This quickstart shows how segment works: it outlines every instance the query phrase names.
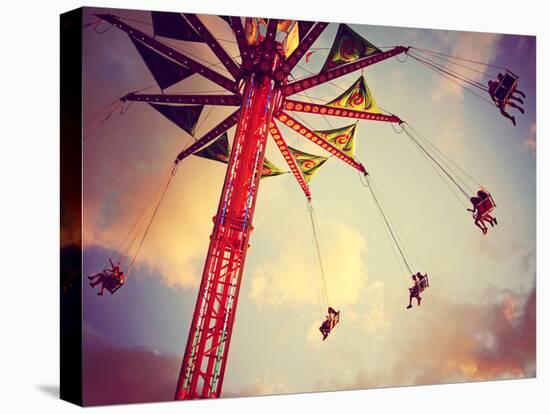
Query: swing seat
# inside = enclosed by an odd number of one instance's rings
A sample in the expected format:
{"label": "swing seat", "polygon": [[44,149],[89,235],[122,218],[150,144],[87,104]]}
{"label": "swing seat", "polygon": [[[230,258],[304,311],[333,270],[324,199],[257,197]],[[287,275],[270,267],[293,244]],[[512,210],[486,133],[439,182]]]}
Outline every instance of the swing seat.
{"label": "swing seat", "polygon": [[417,285],[419,294],[420,293],[423,292],[425,289],[429,287],[429,282],[427,274],[426,275]]}
{"label": "swing seat", "polygon": [[[335,311],[330,306],[329,308],[329,318],[324,321],[320,328],[322,332],[330,333],[335,326],[339,323],[340,313],[340,311]],[[325,326],[325,323],[328,321],[328,327]],[[330,311],[332,310],[333,312]]]}
{"label": "swing seat", "polygon": [[505,72],[507,73],[503,76],[496,89],[494,95],[501,105],[505,105],[508,103],[509,99],[517,87],[518,82],[519,78],[515,75],[509,72]]}
{"label": "swing seat", "polygon": [[427,288],[429,287],[429,282],[427,274],[426,275],[426,276],[422,278],[423,279],[410,288],[411,296],[417,296],[421,293]]}
{"label": "swing seat", "polygon": [[108,280],[103,283],[104,287],[108,290],[111,290],[119,286],[120,285],[119,281],[114,278],[115,277],[110,277]]}
{"label": "swing seat", "polygon": [[488,196],[477,204],[476,203],[476,208],[478,212],[479,217],[482,218],[491,213],[496,207],[496,205],[491,195],[488,192]]}
{"label": "swing seat", "polygon": [[339,323],[340,311],[337,311],[331,319],[330,317],[330,331]]}

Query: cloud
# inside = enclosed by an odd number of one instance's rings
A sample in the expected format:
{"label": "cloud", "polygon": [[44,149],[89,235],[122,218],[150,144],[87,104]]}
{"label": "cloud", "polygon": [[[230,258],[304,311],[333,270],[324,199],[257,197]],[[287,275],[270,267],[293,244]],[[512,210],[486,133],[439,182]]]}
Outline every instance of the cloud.
{"label": "cloud", "polygon": [[369,299],[369,308],[364,316],[366,329],[368,334],[383,334],[388,332],[392,326],[392,322],[391,317],[385,309],[384,290],[384,283],[379,281],[368,286],[366,295]]}
{"label": "cloud", "polygon": [[[496,291],[488,292],[489,301],[482,305],[450,303],[441,298],[431,297],[431,307],[438,310],[427,315],[418,316],[423,322],[415,329],[406,331],[414,333],[404,338],[401,333],[394,333],[397,337],[392,339],[385,348],[385,353],[391,353],[399,346],[398,356],[393,363],[387,364],[383,370],[366,373],[360,370],[354,380],[346,382],[335,378],[317,383],[316,388],[320,390],[335,389],[350,389],[429,384],[531,377],[536,375],[536,292],[534,288],[526,294],[522,295],[507,291]],[[406,348],[401,347],[406,340]]]}
{"label": "cloud", "polygon": [[523,257],[531,252],[526,245],[518,240],[514,239],[511,240],[507,239],[494,239],[492,240],[488,239],[486,240],[478,240],[476,243],[478,251],[494,261],[502,261],[516,257]]}
{"label": "cloud", "polygon": [[294,392],[291,389],[290,385],[285,378],[277,374],[270,370],[266,370],[261,376],[257,378],[250,384],[238,389],[232,390],[230,389],[223,392],[223,397],[243,397],[267,395],[274,395]]}
{"label": "cloud", "polygon": [[522,144],[524,149],[528,151],[534,159],[536,155],[536,123],[532,122],[529,127],[529,129],[524,139]]}
{"label": "cloud", "polygon": [[450,304],[442,308],[443,312],[433,316],[423,327],[423,333],[409,340],[410,349],[415,351],[395,365],[396,372],[406,370],[406,366],[411,364],[409,359],[417,352],[422,361],[416,370],[409,371],[408,381],[412,384],[425,384],[454,381],[487,380],[528,377],[535,376],[536,326],[535,322],[536,302],[536,292],[534,288],[524,297],[507,291],[497,291],[488,294],[493,297],[491,303],[480,306],[469,304]]}
{"label": "cloud", "polygon": [[162,354],[149,348],[130,348],[114,346],[98,334],[89,325],[85,325],[83,335],[83,373],[84,405],[100,405],[151,402],[172,400],[181,362],[179,356]]}
{"label": "cloud", "polygon": [[[322,279],[319,272],[315,272],[315,264],[312,260],[312,256],[307,254],[307,250],[312,251],[312,242],[305,234],[295,234],[288,239],[285,245],[281,245],[276,258],[252,269],[251,274],[251,285],[249,296],[258,306],[269,306],[287,304],[317,303],[321,291]],[[340,306],[356,303],[367,280],[364,256],[367,250],[364,239],[358,231],[345,225],[328,221],[323,223],[324,234],[331,236],[323,240],[325,249],[323,255],[326,285],[329,299]],[[283,234],[293,234],[288,231]],[[295,260],[288,260],[291,256]]]}
{"label": "cloud", "polygon": [[321,324],[321,321],[313,321],[310,325],[307,331],[306,337],[308,345],[314,348],[314,349],[318,349],[322,346],[322,342],[319,339],[321,334],[320,333],[319,328]]}
{"label": "cloud", "polygon": [[[452,56],[463,57],[475,61],[490,62],[494,59],[498,43],[502,36],[498,34],[469,32],[458,32],[454,44],[449,53]],[[438,74],[433,75],[437,77],[432,93],[432,99],[436,102],[444,102],[447,104],[461,104],[464,98],[465,92],[463,88]],[[474,81],[483,83],[484,79],[482,74],[472,71],[468,71],[454,65],[447,65],[448,68],[465,75],[470,79]],[[467,66],[473,66],[476,70],[483,71],[483,66],[469,65]]]}

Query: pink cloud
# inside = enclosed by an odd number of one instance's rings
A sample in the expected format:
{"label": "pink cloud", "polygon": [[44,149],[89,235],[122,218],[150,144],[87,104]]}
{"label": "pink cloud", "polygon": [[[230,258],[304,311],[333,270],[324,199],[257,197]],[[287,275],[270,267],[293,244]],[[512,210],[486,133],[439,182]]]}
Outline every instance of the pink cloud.
{"label": "pink cloud", "polygon": [[129,348],[114,346],[85,325],[84,331],[83,354],[83,370],[84,406],[151,402],[172,400],[181,361],[179,356],[163,354],[149,348]]}
{"label": "pink cloud", "polygon": [[371,388],[394,386],[432,384],[471,381],[534,377],[536,372],[536,291],[534,287],[529,293],[523,296],[507,291],[492,292],[489,296],[496,298],[490,303],[483,305],[449,303],[445,305],[441,299],[431,298],[441,302],[439,306],[440,312],[432,315],[417,334],[406,338],[408,352],[400,354],[396,362],[380,373],[370,373],[360,372],[352,382],[333,379],[319,382],[315,388],[321,390]]}

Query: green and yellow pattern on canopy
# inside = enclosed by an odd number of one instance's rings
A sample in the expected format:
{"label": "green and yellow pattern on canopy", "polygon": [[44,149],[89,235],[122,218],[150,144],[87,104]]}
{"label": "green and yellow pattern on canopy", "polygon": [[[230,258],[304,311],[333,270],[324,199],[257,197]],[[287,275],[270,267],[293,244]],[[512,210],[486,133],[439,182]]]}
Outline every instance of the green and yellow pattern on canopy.
{"label": "green and yellow pattern on canopy", "polygon": [[288,148],[290,152],[296,161],[297,164],[302,173],[306,183],[310,183],[309,182],[323,164],[327,161],[328,157],[325,157],[307,153],[301,151],[291,147]]}
{"label": "green and yellow pattern on canopy", "polygon": [[208,146],[194,153],[194,155],[204,158],[213,160],[218,161],[224,163],[228,163],[229,159],[229,145],[227,133],[225,131],[220,137],[215,140]]}
{"label": "green and yellow pattern on canopy", "polygon": [[319,130],[315,131],[316,134],[323,138],[337,148],[343,152],[349,157],[354,158],[355,150],[355,138],[357,127],[357,123],[355,123],[350,125],[338,128],[327,130]]}
{"label": "green and yellow pattern on canopy", "polygon": [[276,176],[283,174],[285,174],[289,172],[288,170],[284,170],[278,167],[267,159],[268,158],[264,158],[264,162],[263,164],[261,178],[267,177]]}
{"label": "green and yellow pattern on canopy", "polygon": [[372,113],[380,113],[380,111],[376,104],[376,102],[362,74],[354,83],[354,84],[340,95],[326,105],[331,106],[345,108]]}
{"label": "green and yellow pattern on canopy", "polygon": [[333,44],[326,61],[322,69],[322,72],[335,68],[341,65],[353,62],[361,58],[371,56],[382,51],[355,32],[348,26],[344,24],[340,24]]}

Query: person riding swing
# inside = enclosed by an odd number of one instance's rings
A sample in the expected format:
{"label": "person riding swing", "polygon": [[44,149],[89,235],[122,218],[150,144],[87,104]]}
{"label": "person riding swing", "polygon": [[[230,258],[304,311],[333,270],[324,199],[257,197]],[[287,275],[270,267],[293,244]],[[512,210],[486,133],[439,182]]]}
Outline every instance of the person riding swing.
{"label": "person riding swing", "polygon": [[423,275],[419,271],[411,276],[415,284],[409,289],[409,303],[407,309],[412,308],[412,302],[413,298],[417,298],[417,305],[420,306],[421,300],[420,294],[424,289],[425,287],[422,282],[427,276],[427,274]]}
{"label": "person riding swing", "polygon": [[[490,214],[490,211],[481,211],[480,213],[482,216],[482,220],[488,222],[493,227],[498,224],[497,219]],[[484,203],[485,201],[490,199],[490,196],[488,192],[486,192],[482,187],[477,193],[478,198],[480,199],[480,203]],[[493,205],[493,201],[490,201],[490,204]],[[480,210],[479,207],[478,210]]]}
{"label": "person riding swing", "polygon": [[94,287],[99,284],[101,285],[100,290],[96,295],[102,296],[105,289],[107,289],[112,295],[123,285],[125,281],[125,277],[124,272],[120,270],[120,263],[114,264],[110,258],[109,261],[112,269],[106,269],[101,272],[94,275],[87,277],[91,281],[89,286]]}
{"label": "person riding swing", "polygon": [[502,82],[504,76],[501,72],[497,76],[497,81],[492,80],[488,81],[488,92],[491,98],[500,111],[503,116],[511,120],[514,126],[516,125],[515,117],[506,112],[505,108],[508,106],[515,108],[523,114],[524,113],[524,109],[510,100],[514,100],[517,101],[521,104],[523,104],[523,100],[514,94],[518,94],[525,98],[525,94],[521,91],[514,88],[509,93],[506,99],[502,99],[496,96],[498,89]]}
{"label": "person riding swing", "polygon": [[328,313],[325,320],[324,320],[319,328],[319,329],[323,336],[323,342],[328,336],[328,335],[339,320],[339,311],[336,311],[331,307],[328,308]]}
{"label": "person riding swing", "polygon": [[472,203],[474,209],[466,209],[473,213],[474,221],[475,225],[481,229],[484,235],[487,233],[488,229],[484,222],[484,221],[488,223],[493,227],[498,224],[497,219],[490,214],[494,207],[494,203],[489,193],[482,188],[477,192],[477,196],[471,197],[470,200]]}
{"label": "person riding swing", "polygon": [[474,196],[470,198],[471,204],[472,202],[473,208],[471,209],[467,209],[467,210],[472,212],[473,214],[474,219],[474,223],[477,227],[481,229],[483,236],[487,233],[488,229],[483,221],[482,216],[479,212],[479,208],[478,208],[481,201],[479,197]]}

